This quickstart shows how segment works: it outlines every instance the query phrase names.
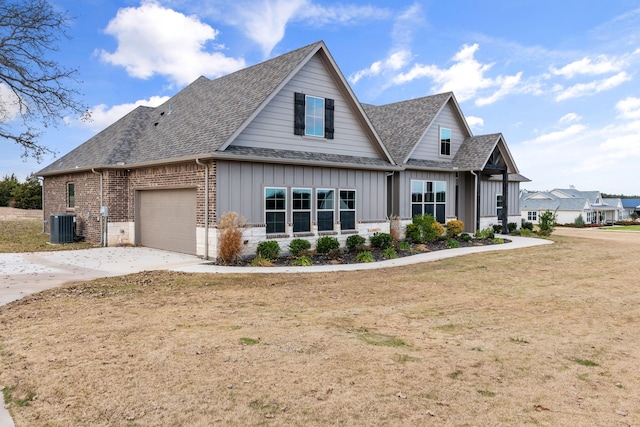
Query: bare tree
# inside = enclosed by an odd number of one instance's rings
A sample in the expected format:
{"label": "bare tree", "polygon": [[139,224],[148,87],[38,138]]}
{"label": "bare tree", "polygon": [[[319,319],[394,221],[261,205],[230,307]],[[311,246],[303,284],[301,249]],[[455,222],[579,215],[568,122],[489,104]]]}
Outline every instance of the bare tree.
{"label": "bare tree", "polygon": [[44,128],[57,125],[62,118],[69,115],[80,115],[84,120],[88,118],[88,109],[78,101],[80,94],[75,87],[77,70],[64,68],[47,56],[58,50],[58,42],[63,38],[67,38],[66,30],[70,19],[65,12],[56,10],[47,0],[0,0],[0,136],[19,144],[24,150],[23,157],[33,157],[40,160],[45,153],[53,151],[37,142]]}

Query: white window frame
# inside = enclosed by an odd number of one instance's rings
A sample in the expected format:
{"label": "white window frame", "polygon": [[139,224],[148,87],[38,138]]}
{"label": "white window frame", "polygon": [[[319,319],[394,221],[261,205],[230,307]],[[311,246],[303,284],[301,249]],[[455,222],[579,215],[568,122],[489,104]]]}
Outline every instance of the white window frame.
{"label": "white window frame", "polygon": [[[332,188],[316,188],[316,223],[318,227],[318,232],[325,232],[334,231],[335,216],[336,196],[336,190]],[[318,219],[318,214],[321,212],[331,212],[332,216],[331,225],[331,229],[320,229],[320,222]],[[321,201],[318,195],[319,192],[333,192],[332,200],[331,204],[332,204],[331,208],[321,208],[319,204]]]}
{"label": "white window frame", "polygon": [[[292,213],[291,215],[294,233],[311,233],[311,228],[312,218],[311,218],[313,203],[313,191],[311,188],[297,187],[291,187],[291,207]],[[303,192],[308,192],[309,196],[309,205],[308,209],[296,209],[296,200],[293,194],[297,191]],[[304,212],[308,213],[308,230],[295,230],[296,225],[295,220],[295,214],[300,212]]]}
{"label": "white window frame", "polygon": [[[341,188],[343,189],[338,189],[337,206],[338,204],[338,213],[340,221],[340,227],[341,231],[351,231],[357,229],[357,189],[347,189]],[[343,208],[341,204],[342,198],[341,193],[345,191],[354,192],[353,204],[353,208]],[[353,228],[345,228],[344,223],[342,220],[342,212],[353,212],[353,224],[354,224]]]}
{"label": "white window frame", "polygon": [[[325,98],[309,95],[305,95],[305,136],[321,137],[325,138]],[[321,101],[321,108],[315,108],[310,112],[310,108],[316,106],[315,100]],[[315,128],[317,123],[320,123],[319,129]],[[311,123],[314,125],[312,128],[308,125]]]}
{"label": "white window frame", "polygon": [[503,219],[501,215],[504,209],[504,202],[503,195],[501,194],[496,194],[496,214],[499,220]]}
{"label": "white window frame", "polygon": [[[441,156],[450,157],[451,155],[451,142],[452,132],[450,128],[440,127],[439,130],[439,155]],[[443,137],[443,131],[449,132],[448,133],[448,137],[449,135],[448,141],[446,141],[447,139]],[[445,147],[445,145],[448,149],[448,153],[444,152],[443,147]]]}
{"label": "white window frame", "polygon": [[[425,205],[431,205],[432,207],[434,218],[438,219],[438,206],[443,206],[444,212],[440,222],[444,223],[446,219],[447,185],[447,181],[423,180],[411,180],[410,187],[411,195],[410,193],[411,206],[410,211],[412,216],[414,216],[414,205],[420,205],[420,213],[425,215]],[[413,202],[413,193],[414,183],[418,182],[421,183],[421,201],[417,202]],[[427,193],[428,184],[431,184],[431,192]],[[440,194],[444,194],[444,200],[441,200]],[[430,200],[428,200],[427,194],[431,194]],[[438,190],[443,188],[443,192]]]}
{"label": "white window frame", "polygon": [[[281,234],[286,233],[287,215],[287,207],[288,189],[285,187],[264,187],[263,194],[263,199],[265,218],[266,234]],[[267,190],[280,190],[285,196],[283,209],[268,209],[267,204]],[[275,231],[269,232],[268,230],[269,228],[267,218],[268,213],[284,213],[284,231]]]}
{"label": "white window frame", "polygon": [[537,211],[528,211],[527,214],[527,220],[530,222],[537,222]]}

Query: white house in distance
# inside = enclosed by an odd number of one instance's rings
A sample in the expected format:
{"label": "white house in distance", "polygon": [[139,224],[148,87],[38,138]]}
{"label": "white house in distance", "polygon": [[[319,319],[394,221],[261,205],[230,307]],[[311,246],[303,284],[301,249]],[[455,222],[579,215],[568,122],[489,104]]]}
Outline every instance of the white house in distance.
{"label": "white house in distance", "polygon": [[538,223],[540,215],[548,210],[554,213],[558,224],[573,224],[581,214],[585,223],[597,224],[612,223],[621,219],[624,209],[621,199],[603,198],[599,191],[580,191],[573,188],[567,189],[556,189],[549,191],[540,191],[530,192],[526,190],[521,191],[520,198],[520,207],[522,220],[534,223]]}

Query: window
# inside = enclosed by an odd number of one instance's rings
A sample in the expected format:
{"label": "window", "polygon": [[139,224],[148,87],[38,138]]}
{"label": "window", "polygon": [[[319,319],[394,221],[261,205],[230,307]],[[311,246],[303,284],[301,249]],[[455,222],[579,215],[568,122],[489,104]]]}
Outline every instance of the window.
{"label": "window", "polygon": [[[527,214],[527,220],[531,222],[537,222],[537,211],[529,211]],[[589,218],[589,213],[587,215]]]}
{"label": "window", "polygon": [[293,227],[293,233],[307,233],[311,231],[311,189],[298,189],[294,188],[292,191],[292,205]]}
{"label": "window", "polygon": [[70,182],[68,183],[67,184],[67,207],[70,208],[74,208],[75,204],[75,187],[74,183]]}
{"label": "window", "polygon": [[326,189],[319,189],[316,191],[317,211],[317,226],[319,232],[326,231],[334,231],[334,190]]}
{"label": "window", "polygon": [[341,230],[355,230],[356,228],[355,224],[356,196],[356,190],[339,190],[339,200],[340,220]]}
{"label": "window", "polygon": [[502,219],[503,211],[503,196],[499,194],[497,195],[496,196],[496,202],[497,218],[501,220]]}
{"label": "window", "polygon": [[440,155],[451,156],[451,130],[446,128],[440,128]]}
{"label": "window", "polygon": [[334,139],[334,100],[329,98],[323,98],[296,92],[294,95],[294,134],[318,137],[323,137],[327,139]]}
{"label": "window", "polygon": [[266,234],[285,233],[286,227],[286,189],[282,188],[265,188],[265,212]]}
{"label": "window", "polygon": [[446,182],[442,181],[418,181],[416,180],[411,182],[411,213],[412,217],[423,214],[429,214],[434,216],[438,222],[445,224],[446,196]]}

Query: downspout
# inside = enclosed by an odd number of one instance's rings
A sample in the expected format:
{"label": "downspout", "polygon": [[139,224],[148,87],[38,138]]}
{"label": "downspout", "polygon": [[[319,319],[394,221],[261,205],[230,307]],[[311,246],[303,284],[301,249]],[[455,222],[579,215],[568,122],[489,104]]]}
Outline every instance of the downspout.
{"label": "downspout", "polygon": [[478,176],[476,172],[470,171],[474,178],[474,214],[475,226],[474,233],[478,231],[480,227],[479,209],[479,205]]}
{"label": "downspout", "polygon": [[106,231],[103,222],[103,218],[100,212],[100,209],[104,206],[103,199],[103,176],[102,172],[98,172],[92,167],[91,172],[100,176],[100,206],[98,213],[100,225],[100,244],[106,247]]}
{"label": "downspout", "polygon": [[38,180],[42,179],[41,194],[41,204],[43,216],[42,223],[42,233],[44,234],[46,230],[46,226],[47,222],[46,220],[45,205],[45,196],[44,181],[44,177],[38,177],[37,176]]}
{"label": "downspout", "polygon": [[205,166],[205,229],[205,252],[204,259],[209,261],[209,165],[206,163],[202,163],[199,159],[195,159],[196,163],[201,166]]}

